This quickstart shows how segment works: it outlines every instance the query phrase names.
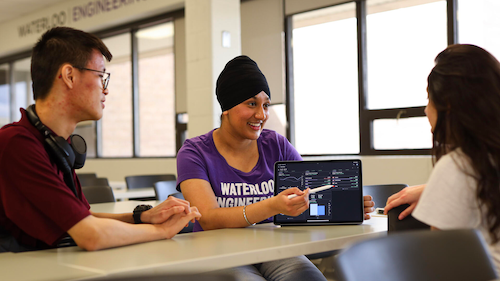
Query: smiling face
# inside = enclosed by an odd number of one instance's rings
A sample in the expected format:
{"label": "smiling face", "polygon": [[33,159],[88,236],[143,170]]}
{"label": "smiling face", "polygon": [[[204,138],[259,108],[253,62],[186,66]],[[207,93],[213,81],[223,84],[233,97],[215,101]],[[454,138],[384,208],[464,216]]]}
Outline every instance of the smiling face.
{"label": "smiling face", "polygon": [[269,110],[270,100],[267,94],[263,91],[260,93],[228,110],[223,112],[226,118],[227,128],[235,135],[243,139],[256,140],[258,139],[269,116]]}
{"label": "smiling face", "polygon": [[91,58],[85,67],[96,71],[85,70],[83,69],[75,69],[78,74],[80,83],[78,84],[75,99],[75,103],[80,112],[79,111],[82,120],[98,120],[103,116],[104,103],[109,89],[103,90],[102,78],[103,74],[97,71],[105,71],[105,65],[103,56],[99,51],[94,50]]}

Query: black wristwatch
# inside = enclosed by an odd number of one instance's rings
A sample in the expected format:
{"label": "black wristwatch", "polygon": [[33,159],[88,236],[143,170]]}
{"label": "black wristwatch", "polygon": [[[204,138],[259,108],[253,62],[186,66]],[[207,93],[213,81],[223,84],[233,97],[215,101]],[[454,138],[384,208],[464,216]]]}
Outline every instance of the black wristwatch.
{"label": "black wristwatch", "polygon": [[142,213],[143,212],[148,210],[154,207],[151,205],[139,205],[134,208],[133,213],[134,222],[135,224],[139,224],[143,223],[140,218]]}

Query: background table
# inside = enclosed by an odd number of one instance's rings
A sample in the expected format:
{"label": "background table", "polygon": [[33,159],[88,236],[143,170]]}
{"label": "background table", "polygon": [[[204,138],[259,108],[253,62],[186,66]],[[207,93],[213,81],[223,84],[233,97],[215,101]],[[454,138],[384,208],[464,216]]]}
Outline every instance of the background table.
{"label": "background table", "polygon": [[144,198],[151,197],[155,197],[155,192],[153,187],[149,188],[140,188],[128,190],[129,189],[113,189],[114,196],[116,200],[121,201],[119,200],[130,199]]}
{"label": "background table", "polygon": [[133,209],[138,205],[143,204],[147,204],[155,206],[161,202],[159,201],[136,201],[131,200],[127,201],[123,201],[111,203],[105,203],[91,204],[91,208],[90,210],[94,212],[111,213],[132,213]]}

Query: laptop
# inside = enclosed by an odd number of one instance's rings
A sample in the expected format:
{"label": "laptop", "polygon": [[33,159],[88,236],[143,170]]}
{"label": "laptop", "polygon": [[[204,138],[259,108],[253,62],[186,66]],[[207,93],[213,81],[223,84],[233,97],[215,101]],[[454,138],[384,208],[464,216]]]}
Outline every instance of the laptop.
{"label": "laptop", "polygon": [[280,161],[275,163],[274,170],[274,179],[275,183],[274,194],[275,196],[288,188],[297,187],[302,190],[309,188],[312,189],[330,184],[332,187],[309,195],[310,207],[300,215],[295,217],[279,214],[274,216],[274,224],[284,226],[311,225],[362,224],[364,217],[361,159],[353,160],[290,161]]}

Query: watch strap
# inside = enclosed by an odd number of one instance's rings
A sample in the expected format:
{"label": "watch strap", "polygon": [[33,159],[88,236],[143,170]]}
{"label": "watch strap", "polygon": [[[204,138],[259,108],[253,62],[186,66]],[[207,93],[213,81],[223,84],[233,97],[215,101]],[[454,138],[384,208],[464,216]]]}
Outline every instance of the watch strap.
{"label": "watch strap", "polygon": [[141,219],[141,214],[145,211],[149,210],[150,209],[154,207],[151,205],[139,205],[135,207],[133,211],[133,215],[134,223],[137,224],[141,224],[143,223]]}

